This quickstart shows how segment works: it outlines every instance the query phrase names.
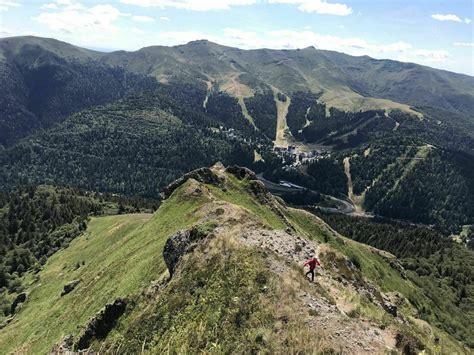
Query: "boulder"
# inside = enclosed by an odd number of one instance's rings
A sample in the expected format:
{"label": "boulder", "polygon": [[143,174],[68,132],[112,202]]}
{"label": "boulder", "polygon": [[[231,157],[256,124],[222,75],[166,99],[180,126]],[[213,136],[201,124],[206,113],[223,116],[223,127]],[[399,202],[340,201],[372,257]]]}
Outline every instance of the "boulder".
{"label": "boulder", "polygon": [[125,312],[127,304],[126,299],[119,298],[112,303],[108,304],[101,310],[94,317],[90,319],[75,345],[77,351],[83,350],[88,348],[94,339],[104,339],[115,325],[119,317]]}
{"label": "boulder", "polygon": [[386,312],[390,314],[395,317],[399,316],[398,315],[398,306],[403,304],[404,300],[404,298],[400,293],[396,292],[390,292],[381,294],[382,296],[382,301],[383,299],[382,305]]}
{"label": "boulder", "polygon": [[17,309],[18,305],[25,302],[27,299],[27,295],[25,292],[21,292],[23,293],[18,294],[13,302],[11,306],[10,313],[13,315]]}
{"label": "boulder", "polygon": [[63,290],[61,294],[61,296],[63,296],[69,293],[74,290],[76,286],[80,283],[81,280],[74,280],[64,285],[64,286]]}
{"label": "boulder", "polygon": [[393,304],[388,302],[384,302],[383,307],[387,313],[391,314],[393,317],[397,317],[398,311],[398,310],[397,306]]}
{"label": "boulder", "polygon": [[206,234],[203,233],[196,228],[193,228],[189,230],[183,230],[179,231],[174,235],[169,238],[166,242],[163,251],[163,257],[169,271],[170,277],[172,277],[178,263],[184,255],[192,251],[196,246],[198,241],[206,237]]}
{"label": "boulder", "polygon": [[73,350],[73,339],[74,341],[73,335],[67,335],[61,339],[59,343],[55,344],[52,349],[50,355],[68,354],[72,352]]}

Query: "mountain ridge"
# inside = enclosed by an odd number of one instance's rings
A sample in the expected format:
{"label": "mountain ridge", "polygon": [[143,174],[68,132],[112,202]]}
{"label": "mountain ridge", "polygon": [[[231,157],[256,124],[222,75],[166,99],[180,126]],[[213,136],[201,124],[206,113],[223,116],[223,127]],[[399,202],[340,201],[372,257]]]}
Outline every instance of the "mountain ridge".
{"label": "mountain ridge", "polygon": [[[353,353],[369,353],[392,350],[401,352],[442,349],[446,351],[463,351],[463,347],[443,331],[419,318],[418,311],[433,302],[405,276],[403,269],[392,255],[347,239],[310,213],[291,208],[271,195],[251,171],[237,167],[224,168],[221,164],[193,171],[171,185],[161,206],[153,215],[139,214],[94,218],[86,232],[50,258],[36,277],[28,276],[27,296],[0,332],[0,349],[7,352],[19,350],[37,352],[80,350],[138,352],[182,351],[186,352],[239,350],[245,352],[269,349],[276,352],[297,348],[303,352],[342,351]],[[313,284],[304,276],[301,267],[302,261],[316,253],[323,265]],[[71,280],[78,280],[73,288],[62,294],[63,286],[70,284]],[[2,341],[14,333],[18,334],[14,342]]]}
{"label": "mountain ridge", "polygon": [[224,46],[208,41],[194,41],[184,45],[172,46],[149,46],[133,52],[119,51],[107,53],[86,49],[53,39],[29,36],[25,37],[12,37],[0,39],[0,76],[4,85],[0,90],[1,98],[0,106],[5,109],[0,119],[0,144],[8,145],[35,130],[50,127],[75,112],[98,105],[110,102],[141,91],[153,91],[158,84],[174,85],[178,82],[207,87],[208,92],[223,92],[238,99],[242,112],[251,123],[255,120],[248,112],[246,100],[268,91],[280,92],[290,96],[298,92],[311,92],[328,106],[347,111],[372,110],[400,110],[422,118],[425,106],[462,114],[473,122],[474,92],[474,78],[418,65],[386,60],[377,60],[367,57],[354,57],[341,53],[316,49],[312,47],[293,50],[260,49],[248,50]]}

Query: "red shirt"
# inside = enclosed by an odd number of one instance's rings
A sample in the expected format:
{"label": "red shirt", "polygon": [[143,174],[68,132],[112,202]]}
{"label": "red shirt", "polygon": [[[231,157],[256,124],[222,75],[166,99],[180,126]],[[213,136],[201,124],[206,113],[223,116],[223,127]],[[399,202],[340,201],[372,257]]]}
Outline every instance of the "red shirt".
{"label": "red shirt", "polygon": [[304,266],[308,265],[311,270],[315,269],[317,267],[315,266],[320,266],[320,265],[319,261],[315,258],[312,258],[305,262]]}

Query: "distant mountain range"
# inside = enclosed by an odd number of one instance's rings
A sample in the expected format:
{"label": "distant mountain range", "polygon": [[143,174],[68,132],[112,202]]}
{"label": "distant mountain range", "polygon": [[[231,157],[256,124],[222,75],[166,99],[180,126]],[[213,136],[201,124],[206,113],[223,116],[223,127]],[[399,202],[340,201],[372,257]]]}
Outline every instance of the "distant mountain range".
{"label": "distant mountain range", "polygon": [[14,37],[0,39],[0,78],[3,84],[0,90],[0,105],[2,112],[0,119],[0,144],[10,144],[33,129],[48,127],[72,113],[99,104],[109,102],[135,92],[152,89],[156,82],[169,83],[179,80],[204,85],[209,91],[224,92],[239,99],[239,103],[247,117],[245,99],[267,91],[281,92],[287,95],[300,91],[316,94],[322,103],[344,110],[355,111],[373,109],[397,109],[414,114],[427,106],[453,113],[466,115],[474,121],[474,78],[466,75],[456,74],[419,65],[388,60],[377,60],[367,57],[355,57],[336,52],[320,50],[310,47],[299,50],[271,50],[267,49],[245,50],[223,46],[204,40],[191,42],[185,45],[170,47],[159,46],[147,47],[134,52],[120,51],[105,53],[85,49],[52,39],[33,37]]}

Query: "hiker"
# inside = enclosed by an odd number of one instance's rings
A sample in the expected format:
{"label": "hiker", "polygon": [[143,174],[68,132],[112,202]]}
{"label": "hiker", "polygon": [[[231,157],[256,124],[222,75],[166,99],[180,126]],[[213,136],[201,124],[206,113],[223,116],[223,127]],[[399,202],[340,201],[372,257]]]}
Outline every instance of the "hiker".
{"label": "hiker", "polygon": [[312,258],[305,262],[303,266],[309,265],[309,271],[304,275],[307,276],[309,275],[307,274],[311,274],[311,279],[312,283],[314,280],[314,271],[316,267],[317,266],[321,266],[321,265],[314,255]]}

